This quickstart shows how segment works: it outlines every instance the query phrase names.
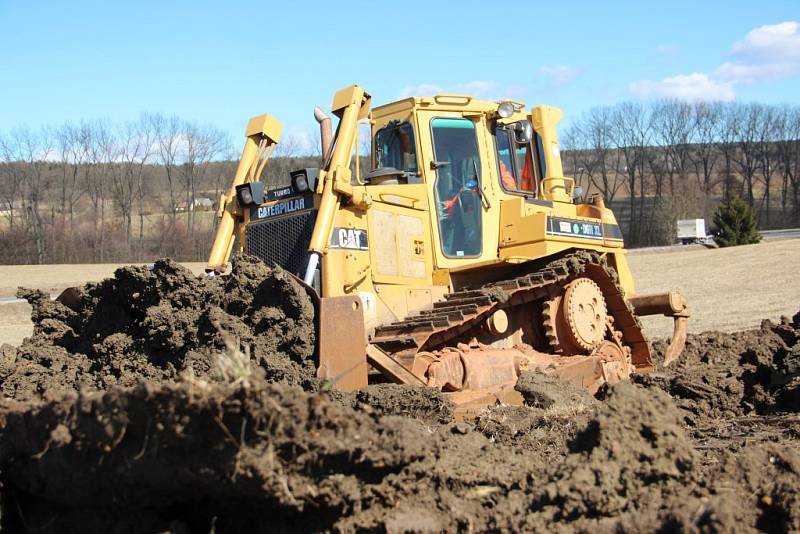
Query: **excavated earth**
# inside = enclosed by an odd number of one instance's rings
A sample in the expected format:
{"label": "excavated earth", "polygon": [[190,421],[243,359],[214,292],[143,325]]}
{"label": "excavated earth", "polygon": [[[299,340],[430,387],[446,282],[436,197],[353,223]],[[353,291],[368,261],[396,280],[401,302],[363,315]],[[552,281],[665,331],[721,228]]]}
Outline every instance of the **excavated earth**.
{"label": "excavated earth", "polygon": [[[0,526],[3,532],[193,532],[360,531],[413,532],[467,531],[800,532],[800,315],[736,334],[707,333],[690,336],[684,356],[677,363],[604,390],[597,399],[552,378],[537,374],[524,374],[518,385],[527,406],[500,406],[484,411],[476,421],[452,423],[453,407],[440,393],[423,388],[376,384],[356,394],[342,394],[315,380],[312,357],[314,349],[314,308],[304,291],[291,277],[250,258],[240,258],[229,277],[198,278],[172,261],[119,269],[113,278],[83,287],[63,305],[34,290],[19,290],[33,305],[34,334],[19,347],[0,347]],[[661,355],[666,343],[657,340],[653,349]]]}

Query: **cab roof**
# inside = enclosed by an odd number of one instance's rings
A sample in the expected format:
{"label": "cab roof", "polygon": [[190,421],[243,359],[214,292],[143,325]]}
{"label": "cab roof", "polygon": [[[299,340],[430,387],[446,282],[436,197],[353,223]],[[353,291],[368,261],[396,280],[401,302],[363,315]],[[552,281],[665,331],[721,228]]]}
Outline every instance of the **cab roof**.
{"label": "cab roof", "polygon": [[[439,111],[450,111],[483,113],[495,111],[502,100],[496,102],[474,98],[468,95],[454,94],[438,94],[434,96],[419,97],[415,96],[392,102],[373,108],[372,113],[377,117],[409,109],[419,109]],[[524,107],[524,103],[516,102],[514,103]]]}

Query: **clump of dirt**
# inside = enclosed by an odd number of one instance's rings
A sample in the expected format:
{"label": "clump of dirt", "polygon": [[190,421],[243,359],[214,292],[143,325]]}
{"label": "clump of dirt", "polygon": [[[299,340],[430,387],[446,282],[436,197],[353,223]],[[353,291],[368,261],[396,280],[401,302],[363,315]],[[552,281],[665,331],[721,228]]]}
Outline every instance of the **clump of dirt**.
{"label": "clump of dirt", "polygon": [[393,384],[378,384],[369,386],[355,394],[355,409],[383,415],[400,415],[414,418],[429,424],[442,424],[450,422],[453,418],[453,403],[445,397],[441,391],[433,388]]}
{"label": "clump of dirt", "polygon": [[685,485],[692,480],[696,455],[681,423],[680,416],[667,395],[657,391],[648,391],[627,382],[618,384],[611,389],[596,416],[568,445],[572,453],[555,471],[553,481],[545,487],[546,503],[556,507],[554,519],[571,520],[580,517],[611,517],[637,509],[643,503],[661,502],[670,494],[679,494]]}
{"label": "clump of dirt", "polygon": [[[686,349],[679,360],[655,373],[635,376],[635,380],[643,384],[660,387],[675,398],[678,405],[687,412],[687,421],[698,426],[719,418],[752,414],[763,414],[800,410],[800,326],[796,315],[794,321],[784,318],[777,324],[765,319],[759,329],[728,334],[712,332],[688,336]],[[653,344],[656,353],[663,353],[667,341],[659,341]]]}
{"label": "clump of dirt", "polygon": [[41,291],[21,289],[17,295],[31,302],[34,333],[15,351],[5,349],[0,368],[3,395],[21,400],[37,398],[46,392],[81,390],[103,390],[113,386],[133,386],[144,381],[176,381],[182,374],[211,379],[220,379],[214,358],[231,343],[252,356],[254,363],[264,369],[268,381],[295,384],[312,390],[316,385],[312,356],[314,349],[314,308],[304,289],[289,275],[278,268],[272,269],[255,258],[244,256],[237,259],[229,276],[213,278],[197,277],[189,270],[170,260],[158,260],[152,267],[132,266],[118,269],[113,278],[79,288],[67,305],[51,300]]}
{"label": "clump of dirt", "polygon": [[596,401],[587,391],[561,379],[535,371],[528,371],[521,374],[515,388],[525,398],[525,403],[529,406],[548,409],[556,406],[563,410],[583,411],[587,407],[593,405]]}

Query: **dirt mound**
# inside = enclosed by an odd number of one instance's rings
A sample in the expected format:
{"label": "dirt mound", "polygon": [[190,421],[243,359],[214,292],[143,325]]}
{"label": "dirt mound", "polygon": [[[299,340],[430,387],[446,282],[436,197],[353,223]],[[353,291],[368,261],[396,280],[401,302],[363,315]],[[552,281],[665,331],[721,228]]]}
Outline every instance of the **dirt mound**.
{"label": "dirt mound", "polygon": [[[112,388],[105,392],[68,394],[57,400],[27,404],[5,401],[0,407],[3,435],[0,463],[5,483],[57,507],[74,509],[111,508],[123,511],[169,509],[184,502],[216,502],[215,511],[236,503],[258,501],[270,510],[300,520],[300,513],[313,509],[316,513],[301,520],[310,528],[330,522],[353,504],[367,487],[430,453],[435,444],[413,420],[389,416],[376,425],[371,418],[296,388],[280,385],[225,386],[197,381],[178,384],[140,385],[132,389]],[[62,530],[54,524],[52,531]]]}
{"label": "dirt mound", "polygon": [[800,529],[800,421],[798,395],[800,383],[800,316],[744,333],[690,335],[685,356],[669,368],[609,388],[600,401],[554,378],[527,372],[517,385],[528,405],[493,407],[474,421],[452,423],[452,406],[440,392],[409,386],[373,385],[353,395],[320,389],[313,375],[314,309],[302,287],[291,277],[247,257],[238,259],[229,277],[197,278],[171,261],[117,270],[114,278],[81,288],[65,306],[34,290],[19,293],[33,303],[35,333],[18,348],[0,347],[0,467],[2,527],[11,532],[157,532],[388,531],[790,531]]}
{"label": "dirt mound", "polygon": [[696,459],[694,451],[681,423],[680,417],[667,395],[657,391],[646,391],[630,383],[620,383],[613,387],[593,420],[568,444],[572,453],[554,474],[555,480],[545,488],[546,503],[557,507],[556,519],[574,519],[578,517],[613,516],[634,510],[642,503],[658,502],[664,499],[666,493],[678,493],[687,482],[691,480]]}
{"label": "dirt mound", "polygon": [[[729,334],[710,332],[688,336],[685,353],[668,368],[652,374],[635,376],[635,380],[645,384],[660,387],[676,399],[678,406],[684,409],[691,424],[701,425],[721,417],[739,416],[754,413],[763,414],[800,409],[800,325],[796,315],[793,321],[784,318],[778,325],[765,319],[759,329]],[[654,350],[663,353],[667,342],[660,341],[654,344]]]}
{"label": "dirt mound", "polygon": [[556,407],[561,410],[573,410],[578,412],[594,404],[595,399],[584,390],[569,382],[566,382],[555,377],[534,371],[529,371],[521,374],[515,388],[525,398],[525,403],[529,406],[546,409]]}
{"label": "dirt mound", "polygon": [[33,308],[34,335],[26,339],[17,350],[5,349],[0,367],[3,395],[21,400],[37,398],[46,392],[68,391],[82,389],[103,390],[113,386],[133,386],[144,381],[176,381],[182,373],[213,380],[220,378],[214,359],[231,344],[252,356],[255,364],[263,368],[269,381],[291,383],[313,389],[316,383],[311,359],[314,349],[314,312],[312,303],[301,286],[289,275],[279,269],[271,269],[257,259],[242,256],[234,262],[231,275],[219,278],[198,277],[175,262],[160,259],[152,268],[134,266],[117,269],[113,278],[78,289],[68,307],[38,291],[21,289],[17,295],[28,300]]}

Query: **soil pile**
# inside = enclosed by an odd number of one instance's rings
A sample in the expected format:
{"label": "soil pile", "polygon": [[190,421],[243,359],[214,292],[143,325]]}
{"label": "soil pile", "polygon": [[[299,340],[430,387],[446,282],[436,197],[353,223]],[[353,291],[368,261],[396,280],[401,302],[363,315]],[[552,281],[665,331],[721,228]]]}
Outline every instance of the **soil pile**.
{"label": "soil pile", "polygon": [[[777,324],[765,319],[759,329],[729,334],[711,332],[688,336],[686,349],[680,359],[667,368],[656,373],[635,377],[640,383],[657,386],[668,392],[686,412],[687,422],[700,426],[721,417],[732,417],[750,414],[766,414],[800,410],[800,312],[791,320],[785,317]],[[662,341],[653,344],[656,350],[662,352],[667,344]]]}
{"label": "soil pile", "polygon": [[690,336],[685,356],[673,367],[604,390],[598,400],[542,374],[526,373],[517,385],[528,405],[494,407],[472,422],[451,422],[452,406],[440,392],[414,387],[374,385],[356,394],[337,394],[316,383],[312,364],[314,309],[303,289],[289,275],[242,257],[227,278],[197,279],[172,261],[158,261],[152,270],[135,266],[118,270],[113,279],[81,288],[66,305],[52,302],[39,292],[20,292],[34,304],[35,334],[20,346],[0,349],[0,481],[2,485],[2,528],[12,532],[128,532],[417,531],[760,531],[778,532],[800,530],[799,386],[800,316],[748,332]]}
{"label": "soil pile", "polygon": [[303,288],[284,271],[271,269],[255,258],[241,257],[235,262],[230,276],[213,278],[197,277],[187,269],[169,260],[160,260],[150,269],[144,266],[119,268],[113,278],[79,288],[67,306],[38,291],[21,289],[17,295],[31,302],[34,334],[18,348],[4,346],[0,368],[3,395],[20,400],[37,398],[46,393],[84,389],[104,390],[112,386],[133,386],[141,382],[176,381],[182,374],[215,380],[223,378],[215,360],[220,351],[240,350],[252,357],[254,364],[264,370],[268,380],[300,385],[310,389],[316,385],[312,357],[314,349],[314,308]]}

